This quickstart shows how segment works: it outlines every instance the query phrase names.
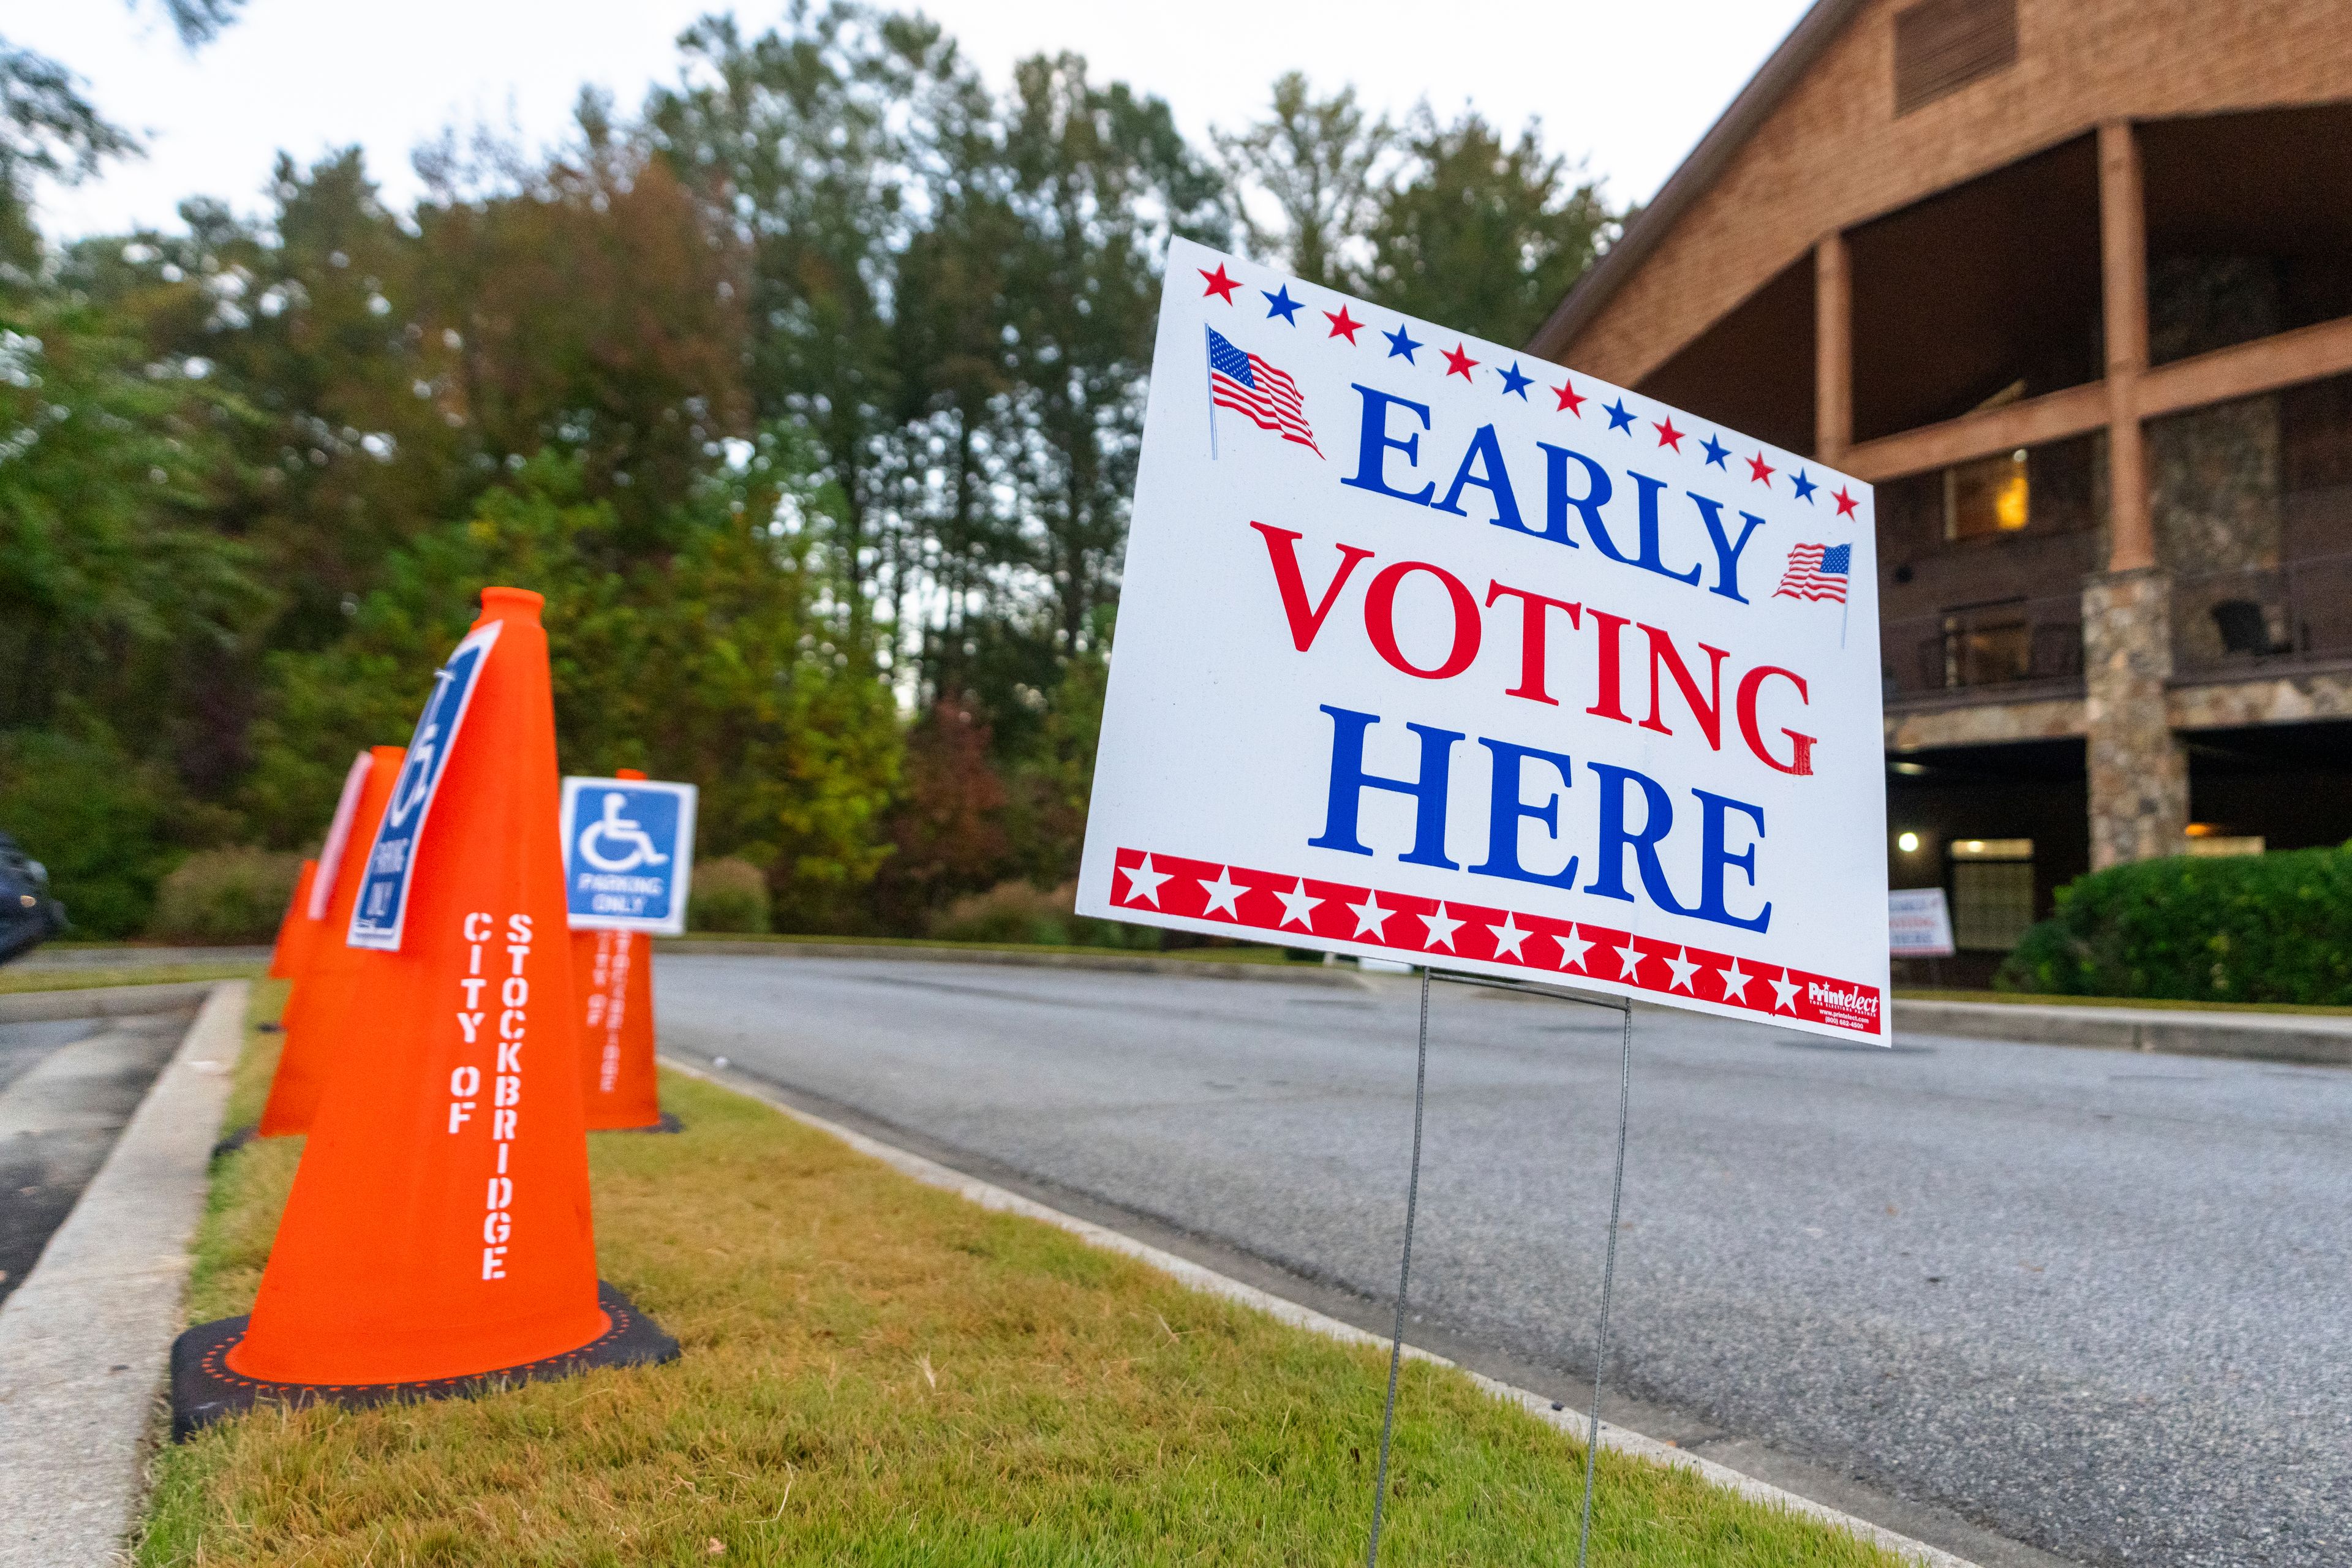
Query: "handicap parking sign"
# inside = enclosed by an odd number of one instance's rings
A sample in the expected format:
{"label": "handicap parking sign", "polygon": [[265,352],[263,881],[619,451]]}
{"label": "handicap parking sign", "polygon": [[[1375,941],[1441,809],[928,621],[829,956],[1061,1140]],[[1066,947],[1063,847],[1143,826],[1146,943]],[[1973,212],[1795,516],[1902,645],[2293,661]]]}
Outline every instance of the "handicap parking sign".
{"label": "handicap parking sign", "polygon": [[674,935],[683,933],[692,857],[696,789],[692,784],[633,779],[568,777],[562,781],[562,813],[569,923],[572,929],[631,930]]}

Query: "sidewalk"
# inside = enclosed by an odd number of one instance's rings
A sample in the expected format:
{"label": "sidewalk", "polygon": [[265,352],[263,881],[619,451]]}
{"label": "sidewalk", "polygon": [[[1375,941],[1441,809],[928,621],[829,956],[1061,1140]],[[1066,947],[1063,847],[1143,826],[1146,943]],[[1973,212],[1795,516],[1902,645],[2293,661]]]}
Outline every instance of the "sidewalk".
{"label": "sidewalk", "polygon": [[231,981],[217,985],[71,1214],[54,1234],[31,1277],[0,1308],[0,1568],[112,1563],[133,1519],[142,1487],[141,1460],[179,1319],[190,1244],[204,1209],[210,1151],[240,1045],[247,985]]}
{"label": "sidewalk", "polygon": [[2318,1065],[2352,1066],[2352,1016],[2137,1007],[2129,1005],[2071,1005],[1911,1000],[1897,998],[1891,1014],[1897,1035],[1938,1035],[2180,1055],[2221,1057]]}

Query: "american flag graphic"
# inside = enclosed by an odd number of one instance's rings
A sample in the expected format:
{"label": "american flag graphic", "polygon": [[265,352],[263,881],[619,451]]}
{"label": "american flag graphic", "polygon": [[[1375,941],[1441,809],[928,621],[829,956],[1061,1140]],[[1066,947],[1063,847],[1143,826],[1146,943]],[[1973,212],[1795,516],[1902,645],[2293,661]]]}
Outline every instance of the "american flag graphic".
{"label": "american flag graphic", "polygon": [[1793,547],[1785,571],[1774,595],[1816,601],[1832,600],[1845,603],[1851,567],[1852,543],[1832,546],[1821,544],[1799,544]]}
{"label": "american flag graphic", "polygon": [[1262,429],[1277,432],[1283,438],[1304,446],[1322,456],[1305,416],[1303,403],[1293,378],[1258,356],[1239,348],[1213,328],[1207,330],[1207,356],[1212,405],[1242,414]]}

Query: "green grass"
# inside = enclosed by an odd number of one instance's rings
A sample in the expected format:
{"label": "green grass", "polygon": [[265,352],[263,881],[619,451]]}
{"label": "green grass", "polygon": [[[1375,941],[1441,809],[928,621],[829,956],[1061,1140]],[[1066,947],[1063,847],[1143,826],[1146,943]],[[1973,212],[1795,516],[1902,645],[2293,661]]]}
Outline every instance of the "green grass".
{"label": "green grass", "polygon": [[2186,999],[2110,997],[2077,994],[2032,994],[1989,990],[1896,988],[1895,994],[1896,1001],[1930,1001],[2065,1006],[2114,1007],[2201,1012],[2249,1013],[2288,1016],[2352,1016],[2352,1007],[2311,1005],[2230,1003]]}
{"label": "green grass", "polygon": [[[718,1557],[764,1564],[1342,1564],[1361,1559],[1386,1360],[1201,1294],[1044,1224],[988,1212],[908,1179],[743,1097],[672,1074],[663,1095],[688,1127],[682,1136],[598,1135],[591,1147],[602,1268],[684,1343],[683,1360],[658,1370],[604,1372],[484,1398],[364,1411],[256,1412],[163,1452],[137,1561],[147,1564],[704,1564]],[[1582,1456],[1555,1432],[1445,1369],[1409,1364],[1404,1373],[1385,1553],[1400,1565],[1572,1563]],[[1593,1562],[1617,1568],[1891,1567],[1897,1560],[1837,1531],[1731,1497],[1685,1473],[1601,1456]],[[195,1320],[247,1305],[299,1152],[290,1141],[252,1145],[219,1163],[191,1290]],[[276,1037],[255,1035],[234,1092],[255,1107]]]}
{"label": "green grass", "polygon": [[702,942],[754,942],[782,945],[810,944],[914,950],[951,950],[1250,963],[1281,963],[1289,961],[1282,948],[1244,943],[1221,947],[1195,947],[1169,950],[1124,948],[1092,945],[1064,945],[814,934],[690,932],[681,937],[660,939],[663,949]]}
{"label": "green grass", "polygon": [[260,977],[267,963],[222,961],[144,965],[63,967],[29,970],[13,966],[0,970],[0,994]]}

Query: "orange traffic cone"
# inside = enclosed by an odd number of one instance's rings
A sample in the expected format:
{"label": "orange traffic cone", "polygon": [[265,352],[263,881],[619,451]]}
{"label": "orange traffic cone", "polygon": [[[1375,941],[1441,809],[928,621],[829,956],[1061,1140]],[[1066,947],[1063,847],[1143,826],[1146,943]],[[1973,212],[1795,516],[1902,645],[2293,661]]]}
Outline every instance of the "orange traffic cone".
{"label": "orange traffic cone", "polygon": [[332,874],[333,882],[305,969],[298,975],[281,1017],[284,1044],[256,1135],[266,1138],[309,1132],[333,1065],[350,1052],[359,1031],[352,1009],[360,970],[371,955],[345,944],[346,930],[365,870],[367,854],[402,766],[402,748],[378,746],[360,759],[368,764],[363,773],[355,762],[352,776],[358,786],[339,862],[328,870],[324,853],[320,878]]}
{"label": "orange traffic cone", "polygon": [[354,1033],[327,1087],[250,1316],[192,1328],[173,1349],[174,1427],[183,1432],[262,1398],[355,1402],[475,1391],[499,1380],[669,1359],[677,1346],[596,1278],[557,808],[558,783],[547,646],[536,593],[485,588],[482,616],[441,673],[381,826],[357,862],[366,875],[350,935],[374,947],[353,1003]]}
{"label": "orange traffic cone", "polygon": [[[572,933],[574,976],[581,1001],[585,1123],[589,1131],[677,1130],[677,1123],[660,1111],[655,1061],[650,936],[635,931],[580,930]],[[613,777],[641,780],[648,776],[639,770],[616,769]]]}
{"label": "orange traffic cone", "polygon": [[320,863],[315,859],[302,860],[298,879],[277,933],[266,975],[270,978],[287,979],[298,973],[315,925],[309,917],[310,895]]}

